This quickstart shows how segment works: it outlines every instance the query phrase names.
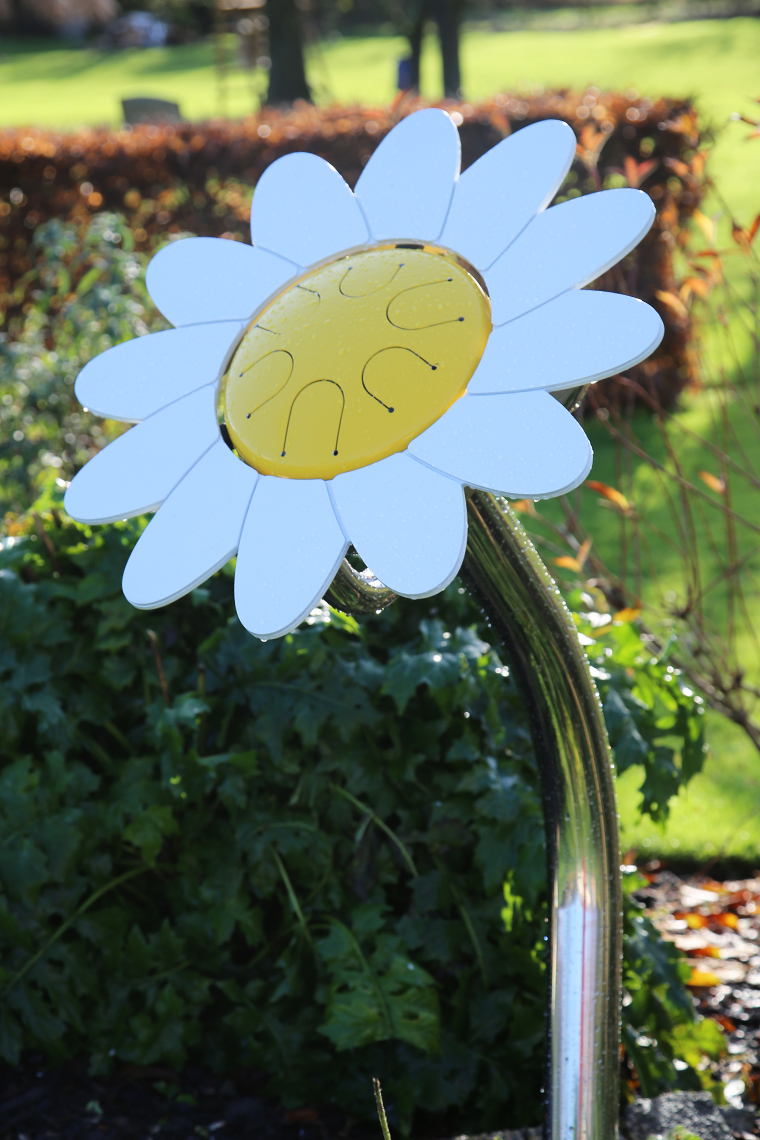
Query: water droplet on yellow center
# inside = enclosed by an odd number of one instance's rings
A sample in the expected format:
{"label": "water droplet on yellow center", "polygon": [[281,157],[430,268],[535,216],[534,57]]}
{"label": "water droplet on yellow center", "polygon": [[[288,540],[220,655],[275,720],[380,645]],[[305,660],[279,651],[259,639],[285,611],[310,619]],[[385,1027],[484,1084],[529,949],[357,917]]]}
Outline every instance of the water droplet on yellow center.
{"label": "water droplet on yellow center", "polygon": [[399,248],[385,246],[344,257],[307,274],[277,296],[246,331],[229,367],[224,390],[224,413],[230,436],[240,456],[260,473],[293,478],[330,478],[401,451],[445,412],[464,391],[482,355],[491,329],[489,300],[475,279],[452,254],[432,248]]}

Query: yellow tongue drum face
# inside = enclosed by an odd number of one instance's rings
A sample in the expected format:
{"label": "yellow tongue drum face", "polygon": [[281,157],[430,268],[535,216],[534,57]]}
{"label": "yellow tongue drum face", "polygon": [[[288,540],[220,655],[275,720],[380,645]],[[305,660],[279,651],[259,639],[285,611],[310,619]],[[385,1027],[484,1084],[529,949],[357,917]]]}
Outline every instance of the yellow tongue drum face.
{"label": "yellow tongue drum face", "polygon": [[330,478],[404,450],[411,441],[434,422],[463,394],[483,352],[491,329],[490,304],[477,282],[452,256],[431,248],[379,247],[331,263],[308,274],[277,296],[246,332],[231,362],[224,391],[225,418],[231,439],[240,456],[260,473],[291,478]]}

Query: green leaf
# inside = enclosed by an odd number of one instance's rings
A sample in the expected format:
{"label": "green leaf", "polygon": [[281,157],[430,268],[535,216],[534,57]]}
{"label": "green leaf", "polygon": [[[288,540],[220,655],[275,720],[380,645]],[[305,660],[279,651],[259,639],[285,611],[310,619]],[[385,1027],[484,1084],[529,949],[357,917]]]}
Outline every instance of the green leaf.
{"label": "green leaf", "polygon": [[15,1066],[19,1063],[23,1041],[23,1032],[17,1016],[10,1009],[5,1002],[0,1007],[0,1056],[10,1065]]}
{"label": "green leaf", "polygon": [[386,963],[381,949],[368,960],[363,953],[355,936],[343,924],[333,919],[328,937],[317,945],[320,956],[326,961],[331,982],[326,1004],[326,1016],[320,1030],[341,1051],[396,1037],[429,1054],[440,1051],[440,1016],[437,996],[431,976],[409,959],[396,954]]}
{"label": "green leaf", "polygon": [[180,829],[170,807],[153,804],[128,824],[123,833],[124,839],[139,848],[144,859],[150,863],[154,862],[163,845],[164,836],[176,835]]}

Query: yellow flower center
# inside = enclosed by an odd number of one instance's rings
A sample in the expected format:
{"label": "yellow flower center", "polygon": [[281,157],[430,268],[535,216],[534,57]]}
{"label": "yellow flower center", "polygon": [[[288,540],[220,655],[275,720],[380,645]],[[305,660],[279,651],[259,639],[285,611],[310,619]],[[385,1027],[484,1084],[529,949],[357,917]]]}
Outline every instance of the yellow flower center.
{"label": "yellow flower center", "polygon": [[224,390],[224,413],[230,437],[240,456],[260,473],[293,478],[330,478],[401,451],[445,412],[464,391],[482,355],[491,329],[489,300],[477,282],[456,257],[433,247],[383,246],[341,258],[305,275],[271,301],[246,331],[229,367]]}

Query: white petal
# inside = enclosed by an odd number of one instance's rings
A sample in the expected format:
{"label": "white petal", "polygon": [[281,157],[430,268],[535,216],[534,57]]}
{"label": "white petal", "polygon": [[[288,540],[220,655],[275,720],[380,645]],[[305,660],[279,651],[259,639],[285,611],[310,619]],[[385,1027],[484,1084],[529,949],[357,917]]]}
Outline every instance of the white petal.
{"label": "white petal", "polygon": [[486,270],[517,236],[534,215],[546,207],[558,191],[572,162],[576,149],[576,136],[567,124],[558,120],[547,120],[519,130],[488,151],[462,174],[456,186],[449,214],[441,239],[442,244],[460,253],[479,269]]}
{"label": "white petal", "polygon": [[182,597],[216,572],[236,553],[245,516],[258,476],[256,472],[236,457],[220,438],[190,470],[168,497],[142,534],[127,563],[121,584],[128,602],[139,608],[152,609]]}
{"label": "white petal", "polygon": [[365,244],[368,239],[367,229],[354,195],[339,173],[321,157],[307,153],[296,153],[281,157],[267,169],[257,184],[252,205],[251,232],[254,244],[272,251],[302,267],[324,259],[342,250]]}
{"label": "white petal", "polygon": [[81,404],[95,414],[124,422],[139,422],[173,401],[219,378],[240,332],[246,326],[240,322],[218,322],[153,333],[119,344],[92,359],[77,376],[75,392]]}
{"label": "white petal", "polygon": [[410,597],[427,597],[445,588],[458,572],[465,552],[467,529],[466,508],[461,484],[429,469],[406,454],[395,454],[381,461],[336,477],[329,485],[342,524],[362,559],[383,583],[395,591]]}
{"label": "white petal", "polygon": [[70,517],[86,523],[108,523],[155,510],[208,448],[220,438],[216,416],[216,387],[212,384],[176,401],[126,432],[104,448],[77,474],[66,492],[64,506]]}
{"label": "white petal", "polygon": [[216,321],[247,320],[263,302],[295,273],[295,267],[272,253],[231,240],[207,237],[192,237],[171,242],[153,257],[146,272],[146,286],[156,306],[174,326]]}
{"label": "white petal", "polygon": [[239,547],[235,578],[235,602],[240,621],[254,635],[266,638],[281,636],[295,628],[318,603],[335,575],[348,546],[332,507],[325,483],[321,480],[288,479],[266,476],[259,479],[246,517]]}
{"label": "white petal", "polygon": [[654,309],[639,300],[618,294],[592,290],[571,290],[517,319],[493,330],[482,358],[468,386],[469,393],[477,394],[544,389],[557,390],[591,382],[616,374],[646,358],[659,344],[664,333],[663,323]]}
{"label": "white petal", "polygon": [[581,483],[591,468],[592,450],[583,429],[568,411],[549,393],[538,391],[486,396],[464,395],[435,423],[410,444],[408,450],[425,463],[460,480],[468,486],[520,498],[542,498],[563,494]]}
{"label": "white petal", "polygon": [[461,148],[458,131],[447,112],[436,109],[426,109],[410,115],[393,128],[373,154],[358,181],[355,193],[361,205],[373,236],[376,240],[406,238],[428,241],[437,239],[445,222],[455,182],[459,174]]}
{"label": "white petal", "polygon": [[491,298],[493,324],[498,325],[515,318],[573,287],[580,287],[589,283],[633,249],[648,231],[655,216],[654,206],[649,196],[638,190],[624,188],[593,193],[572,199],[538,214],[485,275]]}

